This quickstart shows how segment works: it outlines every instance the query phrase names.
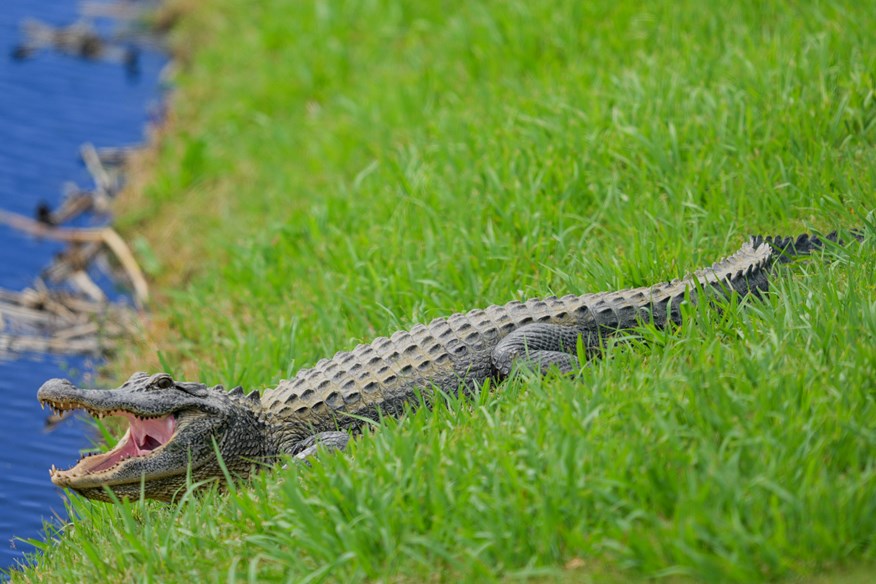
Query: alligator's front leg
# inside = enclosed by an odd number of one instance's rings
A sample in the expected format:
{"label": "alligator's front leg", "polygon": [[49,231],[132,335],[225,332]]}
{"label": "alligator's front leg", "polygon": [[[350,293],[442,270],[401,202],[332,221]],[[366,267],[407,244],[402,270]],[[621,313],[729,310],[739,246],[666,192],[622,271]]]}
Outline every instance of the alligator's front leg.
{"label": "alligator's front leg", "polygon": [[324,446],[328,450],[344,450],[350,439],[349,433],[338,431],[320,432],[297,443],[291,453],[296,460],[306,461],[314,456],[320,446]]}
{"label": "alligator's front leg", "polygon": [[499,376],[504,377],[508,375],[515,363],[523,363],[535,370],[545,373],[551,368],[555,368],[565,375],[580,370],[580,365],[577,355],[578,339],[582,339],[585,349],[593,346],[594,342],[591,335],[574,326],[543,323],[534,323],[522,327],[512,332],[500,341],[493,350],[491,356],[493,368]]}

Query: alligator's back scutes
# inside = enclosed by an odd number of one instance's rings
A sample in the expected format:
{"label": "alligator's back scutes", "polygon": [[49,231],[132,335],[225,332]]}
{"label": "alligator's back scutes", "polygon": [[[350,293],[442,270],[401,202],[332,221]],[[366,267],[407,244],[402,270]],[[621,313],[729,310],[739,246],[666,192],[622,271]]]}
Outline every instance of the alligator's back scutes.
{"label": "alligator's back scutes", "polygon": [[697,287],[735,290],[740,293],[758,293],[768,286],[763,270],[768,267],[771,252],[768,245],[753,246],[747,242],[737,253],[687,277],[651,286],[618,291],[517,301],[435,319],[427,325],[418,324],[408,331],[401,331],[320,361],[264,395],[263,402],[268,411],[282,418],[295,419],[300,425],[320,429],[335,425],[354,426],[360,423],[358,419],[332,416],[332,412],[375,413],[378,407],[386,413],[392,406],[414,398],[411,391],[412,385],[425,389],[437,387],[446,391],[455,391],[462,385],[469,387],[480,385],[491,375],[490,350],[510,332],[533,322],[572,325],[581,328],[585,343],[597,343],[600,335],[636,325],[644,319],[652,319],[659,324],[680,319],[679,306],[687,294],[695,296]]}

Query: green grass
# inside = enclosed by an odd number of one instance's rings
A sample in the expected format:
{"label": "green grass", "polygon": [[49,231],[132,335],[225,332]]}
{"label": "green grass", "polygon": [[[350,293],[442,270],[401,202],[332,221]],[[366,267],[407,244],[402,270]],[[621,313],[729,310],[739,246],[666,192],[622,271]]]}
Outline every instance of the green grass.
{"label": "green grass", "polygon": [[735,250],[749,232],[786,233],[867,225],[865,243],[828,251],[821,260],[781,268],[768,299],[687,310],[683,327],[669,331],[643,330],[617,341],[576,380],[522,374],[471,399],[452,399],[370,430],[343,455],[325,457],[311,469],[278,469],[226,494],[193,495],[178,505],[71,502],[76,519],[48,539],[36,566],[14,574],[14,581],[482,581],[486,580],[623,581],[652,577],[720,581],[786,580],[855,582],[872,580],[876,549],[876,265],[872,230],[876,171],[876,14],[865,2],[532,1],[458,2],[218,0],[190,9],[177,35],[197,42],[173,100],[174,118],[146,187],[120,221],[164,288],[147,339],[119,358],[124,367],[158,367],[212,383],[265,388],[334,352],[437,316],[519,298],[640,286],[682,275]]}

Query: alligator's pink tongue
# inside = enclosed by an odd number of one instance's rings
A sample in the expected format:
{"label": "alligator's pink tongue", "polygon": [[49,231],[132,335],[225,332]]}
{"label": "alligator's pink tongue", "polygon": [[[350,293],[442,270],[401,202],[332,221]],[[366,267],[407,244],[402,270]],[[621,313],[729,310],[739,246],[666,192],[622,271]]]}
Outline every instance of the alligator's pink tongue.
{"label": "alligator's pink tongue", "polygon": [[173,415],[168,415],[161,418],[149,419],[142,419],[130,414],[122,413],[124,417],[128,419],[130,427],[126,434],[115,448],[107,453],[86,458],[83,462],[83,470],[87,473],[99,472],[113,466],[122,460],[132,457],[146,454],[169,441],[175,430],[176,423]]}
{"label": "alligator's pink tongue", "polygon": [[144,454],[160,446],[168,441],[173,434],[175,424],[174,417],[170,415],[161,418],[147,419],[141,419],[129,414],[123,414],[129,420],[131,439],[133,446],[132,455],[139,455]]}

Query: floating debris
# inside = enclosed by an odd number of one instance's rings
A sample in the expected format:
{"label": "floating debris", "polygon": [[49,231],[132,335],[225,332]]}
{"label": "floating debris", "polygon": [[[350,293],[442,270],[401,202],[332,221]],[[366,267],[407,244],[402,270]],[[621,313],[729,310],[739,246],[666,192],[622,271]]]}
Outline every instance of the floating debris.
{"label": "floating debris", "polygon": [[148,299],[148,287],[143,273],[126,243],[112,227],[85,228],[81,229],[54,227],[20,215],[0,210],[0,222],[39,237],[76,244],[91,243],[100,243],[106,246],[118,260],[127,275],[134,292],[134,298],[137,305],[142,307]]}
{"label": "floating debris", "polygon": [[92,144],[86,143],[80,147],[80,155],[96,185],[93,195],[96,207],[108,210],[110,201],[121,189],[123,185],[123,165],[105,165],[103,159]]}
{"label": "floating debris", "polygon": [[[101,256],[111,254],[134,293],[133,299],[137,308],[142,308],[148,300],[148,287],[143,273],[126,243],[116,231],[108,226],[92,228],[70,228],[58,226],[87,212],[109,213],[110,200],[121,190],[122,177],[119,151],[105,158],[89,143],[81,148],[82,157],[96,185],[91,192],[76,188],[69,189],[61,206],[56,211],[43,203],[37,208],[35,219],[0,210],[0,222],[36,237],[65,242],[67,246],[34,282],[33,287],[20,292],[0,290],[0,354],[12,352],[44,352],[100,355],[111,350],[116,339],[134,334],[141,316],[135,308],[121,303],[112,303],[90,276],[88,270]],[[104,164],[105,159],[113,160],[114,164]]]}
{"label": "floating debris", "polygon": [[122,63],[130,75],[139,74],[139,49],[135,46],[103,38],[89,21],[80,21],[67,26],[57,27],[29,18],[21,24],[25,39],[12,50],[12,59],[23,60],[31,57],[41,50],[50,49],[75,57],[91,60],[99,60]]}
{"label": "floating debris", "polygon": [[39,352],[70,353],[100,355],[112,349],[116,339],[133,334],[138,329],[139,315],[133,308],[100,300],[92,300],[80,294],[50,289],[38,280],[37,287],[18,292],[0,290],[0,344],[0,352]]}
{"label": "floating debris", "polygon": [[98,159],[103,166],[109,168],[121,169],[127,165],[133,155],[141,151],[142,148],[135,146],[129,146],[125,147],[108,147],[95,149]]}
{"label": "floating debris", "polygon": [[[78,191],[75,197],[68,196],[60,210],[54,211],[41,204],[34,219],[0,210],[0,222],[37,237],[66,242],[67,246],[34,282],[33,287],[20,292],[0,290],[0,354],[11,352],[44,352],[100,355],[110,351],[118,338],[135,334],[141,315],[133,306],[110,302],[104,292],[89,275],[88,270],[102,255],[111,254],[133,290],[136,307],[142,309],[148,299],[148,287],[143,273],[126,243],[116,231],[108,226],[93,228],[65,228],[56,225],[85,212],[108,208],[111,189],[104,188],[110,181],[106,177],[94,178],[99,187],[90,192]],[[88,167],[93,172],[104,167],[96,164]]]}
{"label": "floating debris", "polygon": [[35,214],[36,220],[45,225],[52,226],[61,225],[84,213],[98,211],[95,207],[95,199],[93,191],[83,190],[72,184],[66,184],[64,190],[64,197],[61,206],[54,210],[47,203],[43,202],[38,205]]}
{"label": "floating debris", "polygon": [[[110,351],[119,337],[132,335],[137,331],[149,293],[146,280],[128,245],[112,227],[74,228],[64,226],[86,213],[109,219],[113,200],[124,186],[124,173],[132,155],[139,147],[98,148],[88,143],[80,147],[80,155],[94,183],[93,188],[84,189],[74,184],[65,185],[62,203],[56,208],[41,202],[32,218],[0,210],[0,222],[38,238],[60,241],[67,244],[29,288],[19,292],[0,290],[0,352],[44,352],[100,355]],[[82,19],[70,25],[57,27],[35,20],[22,22],[23,40],[12,52],[13,59],[24,60],[43,50],[52,50],[79,58],[123,63],[129,73],[137,73],[139,66],[139,47],[157,46],[160,42],[160,30],[148,30],[148,13],[157,7],[155,0],[124,0],[104,2],[89,0],[82,3]],[[114,303],[92,277],[96,269],[105,272],[114,280],[127,282],[132,292],[132,299]],[[92,23],[93,19],[115,18],[124,27],[106,36]]]}
{"label": "floating debris", "polygon": [[140,149],[132,147],[96,149],[92,144],[87,143],[80,147],[80,154],[96,185],[93,190],[85,190],[72,183],[65,184],[63,201],[59,208],[52,210],[47,203],[41,203],[37,208],[35,214],[37,221],[46,225],[55,226],[63,224],[84,213],[109,214],[112,199],[119,193],[124,185],[124,176],[125,166],[133,154]]}

